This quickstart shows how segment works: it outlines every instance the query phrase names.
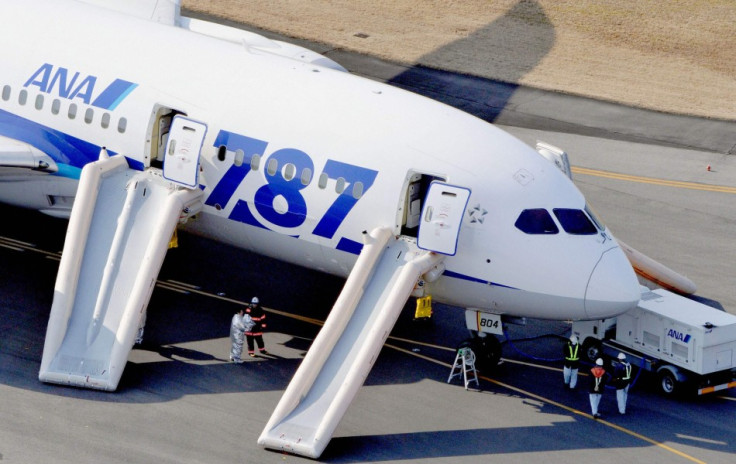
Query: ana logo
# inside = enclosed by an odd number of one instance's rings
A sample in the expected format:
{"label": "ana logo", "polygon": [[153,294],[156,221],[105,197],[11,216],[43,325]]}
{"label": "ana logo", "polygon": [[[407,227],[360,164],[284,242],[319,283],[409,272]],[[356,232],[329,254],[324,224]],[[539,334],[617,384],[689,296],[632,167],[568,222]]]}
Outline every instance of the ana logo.
{"label": "ana logo", "polygon": [[35,86],[42,92],[55,95],[69,100],[80,99],[86,104],[113,111],[123,99],[136,88],[137,84],[120,79],[116,79],[99,93],[95,91],[98,78],[92,75],[83,75],[78,72],[74,72],[62,67],[55,67],[51,64],[45,63],[25,82],[24,87]]}
{"label": "ana logo", "polygon": [[675,339],[684,343],[688,343],[691,337],[689,334],[685,334],[681,332],[677,331],[671,328],[668,332],[667,336]]}

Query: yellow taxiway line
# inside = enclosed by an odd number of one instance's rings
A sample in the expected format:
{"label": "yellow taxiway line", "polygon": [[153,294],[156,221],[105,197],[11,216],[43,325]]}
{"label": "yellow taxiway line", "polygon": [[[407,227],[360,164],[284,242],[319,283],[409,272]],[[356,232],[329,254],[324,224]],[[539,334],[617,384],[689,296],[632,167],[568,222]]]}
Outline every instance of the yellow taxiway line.
{"label": "yellow taxiway line", "polygon": [[[491,378],[483,375],[479,375],[480,378],[486,381],[539,401],[555,406],[572,413],[595,421],[601,424],[619,431],[646,442],[698,464],[705,464],[705,462],[662,443],[616,424],[607,421],[602,419],[595,419],[592,415],[542,396]],[[386,343],[386,346],[404,353],[429,361],[447,368],[452,368],[451,364],[423,355]]]}
{"label": "yellow taxiway line", "polygon": [[706,184],[691,182],[669,180],[640,176],[631,175],[581,167],[572,167],[571,170],[574,174],[580,174],[606,178],[631,182],[644,183],[652,185],[680,188],[713,192],[732,194],[736,194],[736,187]]}

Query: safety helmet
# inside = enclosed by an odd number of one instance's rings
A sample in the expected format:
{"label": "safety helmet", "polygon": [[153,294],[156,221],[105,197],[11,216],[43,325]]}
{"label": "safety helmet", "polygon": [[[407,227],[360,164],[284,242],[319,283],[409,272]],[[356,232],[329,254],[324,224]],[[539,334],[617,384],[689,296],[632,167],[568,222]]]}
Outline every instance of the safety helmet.
{"label": "safety helmet", "polygon": [[569,339],[572,344],[578,344],[578,339],[576,335],[571,335]]}
{"label": "safety helmet", "polygon": [[252,304],[258,304],[259,302],[259,301],[258,297],[253,297],[251,301]]}
{"label": "safety helmet", "polygon": [[598,358],[597,360],[596,358],[596,365],[599,366],[603,366],[604,363],[603,362],[602,358]]}
{"label": "safety helmet", "polygon": [[622,361],[626,359],[626,357],[624,353],[620,352],[618,355],[618,359]]}

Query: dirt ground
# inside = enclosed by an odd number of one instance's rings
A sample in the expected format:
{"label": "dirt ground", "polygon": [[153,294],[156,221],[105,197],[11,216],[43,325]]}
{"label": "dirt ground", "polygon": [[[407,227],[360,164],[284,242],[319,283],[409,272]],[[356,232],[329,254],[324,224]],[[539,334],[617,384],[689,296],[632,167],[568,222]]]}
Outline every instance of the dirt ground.
{"label": "dirt ground", "polygon": [[189,0],[182,0],[182,7],[223,17],[294,37],[318,41],[339,48],[373,55],[396,62],[441,68],[539,88],[592,97],[668,112],[736,120],[736,0],[371,0]]}

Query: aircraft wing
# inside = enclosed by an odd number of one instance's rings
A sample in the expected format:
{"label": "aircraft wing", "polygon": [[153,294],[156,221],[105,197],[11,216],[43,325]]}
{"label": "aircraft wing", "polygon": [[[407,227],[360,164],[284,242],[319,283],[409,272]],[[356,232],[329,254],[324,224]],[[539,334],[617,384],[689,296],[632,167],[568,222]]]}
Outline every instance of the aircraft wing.
{"label": "aircraft wing", "polygon": [[0,136],[0,179],[10,174],[14,175],[18,173],[18,169],[24,169],[47,172],[58,172],[58,167],[51,157],[32,146],[24,142],[9,138]]}
{"label": "aircraft wing", "polygon": [[79,0],[85,3],[94,5],[120,12],[126,14],[173,26],[177,24],[180,8],[180,0],[127,0],[123,1],[117,0]]}
{"label": "aircraft wing", "polygon": [[345,68],[333,60],[306,48],[285,42],[269,39],[263,36],[247,31],[209,22],[181,16],[180,0],[79,0],[83,2],[167,25],[180,27],[190,31],[228,41],[242,44],[250,49],[286,57],[300,61],[346,72]]}
{"label": "aircraft wing", "polygon": [[650,282],[657,286],[685,295],[693,295],[697,290],[697,286],[693,281],[671,269],[659,262],[647,256],[619,240],[619,244],[629,260],[640,279],[646,282]]}

